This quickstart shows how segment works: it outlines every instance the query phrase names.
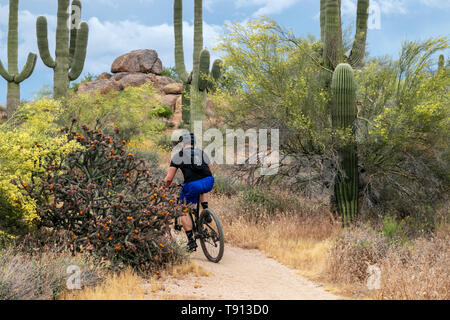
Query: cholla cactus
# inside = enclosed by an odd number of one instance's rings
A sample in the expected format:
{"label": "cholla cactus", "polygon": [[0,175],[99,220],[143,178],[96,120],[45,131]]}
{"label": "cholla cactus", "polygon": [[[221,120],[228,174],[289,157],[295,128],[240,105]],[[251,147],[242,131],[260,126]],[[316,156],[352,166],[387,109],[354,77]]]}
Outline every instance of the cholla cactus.
{"label": "cholla cactus", "polygon": [[184,85],[183,96],[183,122],[187,124],[189,123],[193,124],[195,120],[204,120],[206,91],[215,89],[214,83],[221,77],[221,60],[215,60],[211,72],[212,77],[209,77],[210,55],[209,51],[203,48],[203,35],[202,0],[195,0],[194,37],[193,71],[189,74],[186,70],[184,59],[183,40],[182,11],[182,0],[174,0],[174,22],[175,44],[175,68]]}
{"label": "cholla cactus", "polygon": [[20,103],[20,83],[30,77],[34,70],[38,56],[34,53],[29,53],[26,63],[22,71],[19,74],[18,67],[18,12],[19,0],[10,0],[9,5],[9,20],[8,43],[8,72],[4,67],[0,60],[0,75],[8,82],[7,103],[7,116],[10,117],[15,111]]}
{"label": "cholla cactus", "polygon": [[43,16],[38,17],[37,22],[37,34],[38,46],[41,58],[45,65],[54,70],[54,97],[58,98],[66,95],[68,91],[70,81],[76,80],[80,75],[83,69],[86,56],[89,28],[87,22],[82,22],[77,25],[73,25],[77,20],[77,14],[81,15],[81,0],[73,0],[71,6],[72,15],[69,15],[69,10],[70,0],[58,0],[58,14],[56,36],[56,45],[55,60],[50,56],[49,49],[47,31],[47,19]]}
{"label": "cholla cactus", "polygon": [[345,225],[355,218],[357,214],[358,192],[358,177],[356,147],[354,139],[355,131],[356,107],[356,86],[352,68],[349,64],[339,64],[334,72],[331,85],[333,105],[332,112],[332,125],[335,130],[350,131],[351,135],[350,139],[346,139],[339,147],[340,171],[339,171],[334,185],[334,189],[338,212],[342,218]]}

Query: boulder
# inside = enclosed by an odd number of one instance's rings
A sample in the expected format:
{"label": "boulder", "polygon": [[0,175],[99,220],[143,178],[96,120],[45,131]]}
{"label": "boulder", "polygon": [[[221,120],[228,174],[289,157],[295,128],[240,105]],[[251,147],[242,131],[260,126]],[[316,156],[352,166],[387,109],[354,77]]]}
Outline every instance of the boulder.
{"label": "boulder", "polygon": [[163,68],[161,60],[158,57],[158,53],[154,50],[145,49],[141,50],[135,50],[116,58],[111,67],[111,72],[114,73],[125,72],[129,72],[152,73],[157,75],[161,75]]}
{"label": "boulder", "polygon": [[162,91],[166,94],[182,94],[183,90],[183,84],[181,83],[173,82],[175,83],[171,83],[163,87]]}
{"label": "boulder", "polygon": [[162,97],[161,103],[164,105],[168,106],[174,113],[176,110],[176,105],[177,101],[180,96],[178,95],[170,94]]}
{"label": "boulder", "polygon": [[124,88],[131,86],[135,87],[140,86],[148,82],[151,82],[153,77],[151,75],[142,73],[120,73],[120,77],[115,77],[111,78],[113,79],[117,82]]}
{"label": "boulder", "polygon": [[78,93],[81,94],[87,93],[93,91],[99,91],[104,94],[114,90],[118,91],[123,89],[123,87],[117,82],[111,79],[102,79],[100,80],[96,80],[94,81],[81,83],[78,88]]}
{"label": "boulder", "polygon": [[112,75],[106,72],[104,72],[98,76],[97,79],[98,80],[102,80],[109,79],[113,76]]}
{"label": "boulder", "polygon": [[175,83],[175,82],[176,81],[171,78],[164,76],[159,76],[157,75],[152,77],[154,78],[152,79],[154,87],[158,89],[159,91],[163,91],[164,87],[166,87],[168,84]]}

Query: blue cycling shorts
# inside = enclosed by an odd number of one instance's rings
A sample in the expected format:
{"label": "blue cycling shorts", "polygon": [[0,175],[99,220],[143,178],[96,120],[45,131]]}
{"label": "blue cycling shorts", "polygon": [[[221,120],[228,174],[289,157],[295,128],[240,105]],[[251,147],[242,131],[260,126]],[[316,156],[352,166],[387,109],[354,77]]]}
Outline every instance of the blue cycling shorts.
{"label": "blue cycling shorts", "polygon": [[199,195],[205,193],[211,192],[213,188],[214,182],[214,177],[210,176],[202,179],[193,181],[183,184],[183,187],[181,191],[179,200],[182,202],[186,201],[187,204],[197,204]]}

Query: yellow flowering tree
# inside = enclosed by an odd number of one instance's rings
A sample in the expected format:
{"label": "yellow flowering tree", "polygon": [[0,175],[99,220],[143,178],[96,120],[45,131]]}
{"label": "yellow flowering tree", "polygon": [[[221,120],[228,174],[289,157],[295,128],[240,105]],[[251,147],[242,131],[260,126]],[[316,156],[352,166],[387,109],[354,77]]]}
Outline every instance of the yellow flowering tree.
{"label": "yellow flowering tree", "polygon": [[51,99],[41,99],[33,103],[26,104],[19,108],[14,118],[0,125],[0,236],[9,238],[26,231],[32,226],[33,221],[37,219],[35,202],[20,192],[18,184],[30,184],[38,176],[45,174],[47,168],[44,159],[50,155],[58,157],[76,149],[80,146],[75,142],[68,142],[66,136],[60,134],[57,125],[53,122],[62,112],[60,103]]}

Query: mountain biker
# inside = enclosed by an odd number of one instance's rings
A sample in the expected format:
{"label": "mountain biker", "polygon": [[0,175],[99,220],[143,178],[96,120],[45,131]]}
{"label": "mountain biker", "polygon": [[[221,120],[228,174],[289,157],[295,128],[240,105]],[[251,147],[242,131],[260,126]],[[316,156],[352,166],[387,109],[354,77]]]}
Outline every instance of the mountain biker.
{"label": "mountain biker", "polygon": [[[166,187],[170,186],[178,169],[180,169],[184,177],[184,181],[179,200],[188,204],[197,204],[199,199],[203,209],[209,208],[206,194],[212,190],[214,183],[214,177],[213,177],[209,159],[203,151],[195,148],[195,137],[193,133],[184,133],[179,138],[178,142],[181,143],[182,150],[172,157],[169,170],[165,179]],[[181,216],[181,222],[188,238],[188,248],[191,252],[198,247],[194,238],[192,221],[190,216]],[[210,216],[206,216],[207,222],[213,221]]]}

